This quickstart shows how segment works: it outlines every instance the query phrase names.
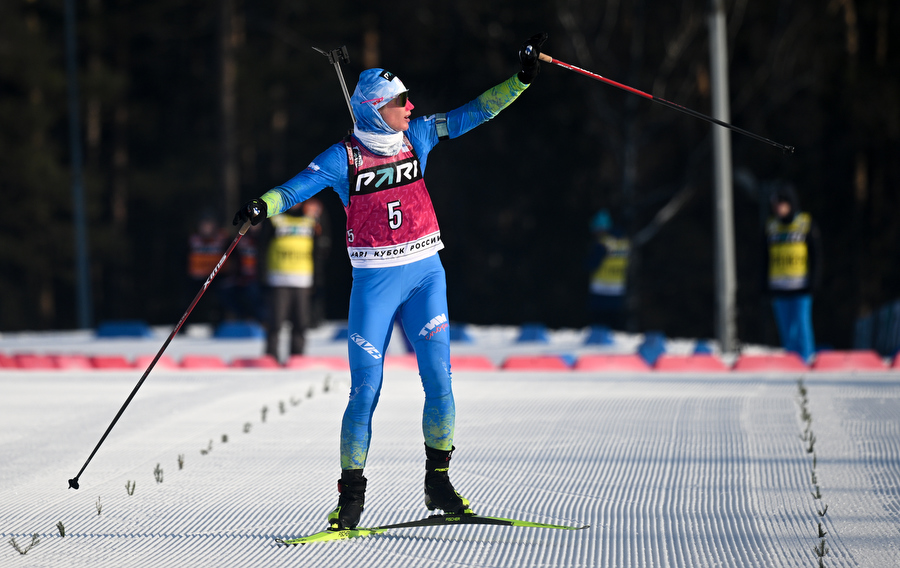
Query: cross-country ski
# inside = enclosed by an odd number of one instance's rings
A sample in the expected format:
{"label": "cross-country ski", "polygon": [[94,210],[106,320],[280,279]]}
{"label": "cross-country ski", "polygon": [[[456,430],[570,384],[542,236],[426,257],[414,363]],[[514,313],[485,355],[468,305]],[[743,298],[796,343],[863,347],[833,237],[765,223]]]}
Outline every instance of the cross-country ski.
{"label": "cross-country ski", "polygon": [[406,528],[441,526],[476,525],[490,525],[568,530],[582,530],[590,527],[590,525],[574,526],[533,522],[522,520],[471,514],[455,515],[444,514],[431,516],[411,521],[389,524],[371,528],[337,529],[329,529],[301,537],[276,540],[281,544],[290,545],[306,544],[339,540],[382,534],[390,530]]}

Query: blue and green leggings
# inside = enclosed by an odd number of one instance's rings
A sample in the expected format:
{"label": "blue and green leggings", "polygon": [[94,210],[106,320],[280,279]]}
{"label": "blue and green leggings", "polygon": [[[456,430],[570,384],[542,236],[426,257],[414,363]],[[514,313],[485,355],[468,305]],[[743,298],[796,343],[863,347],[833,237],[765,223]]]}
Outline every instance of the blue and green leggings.
{"label": "blue and green leggings", "polygon": [[354,268],[348,320],[348,342],[351,383],[348,405],[343,416],[340,447],[342,469],[361,469],[365,467],[371,435],[372,416],[378,402],[382,385],[384,356],[390,340],[395,318],[399,319],[414,349],[425,394],[422,428],[426,445],[439,450],[452,450],[455,421],[455,407],[451,385],[448,312],[445,273],[439,257],[435,255],[406,265],[380,268]]}

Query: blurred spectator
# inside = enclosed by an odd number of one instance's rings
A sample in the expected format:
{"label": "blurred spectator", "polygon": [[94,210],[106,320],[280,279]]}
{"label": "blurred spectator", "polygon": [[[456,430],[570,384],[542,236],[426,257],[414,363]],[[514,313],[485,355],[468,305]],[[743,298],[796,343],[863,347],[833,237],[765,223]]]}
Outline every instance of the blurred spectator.
{"label": "blurred spectator", "polygon": [[629,239],[613,223],[608,209],[601,209],[590,222],[593,240],[587,263],[587,267],[590,273],[589,302],[588,309],[593,325],[601,325],[614,329],[625,330],[626,294],[628,263],[631,245]]}
{"label": "blurred spectator", "polygon": [[[199,219],[195,232],[189,236],[189,244],[187,268],[188,280],[186,286],[185,295],[189,304],[207,280],[224,253],[231,239],[223,227],[219,225],[214,214],[210,212],[204,212]],[[216,324],[221,318],[221,310],[223,302],[222,291],[222,286],[215,281],[210,286],[209,297],[198,303],[192,312],[193,320]]]}
{"label": "blurred spectator", "polygon": [[267,329],[267,341],[266,352],[280,360],[278,351],[280,331],[285,322],[291,323],[290,354],[303,354],[305,347],[305,332],[310,322],[310,303],[315,272],[314,255],[314,240],[316,232],[316,218],[304,214],[304,207],[302,203],[293,206],[282,214],[269,218],[274,232],[268,246],[267,257],[267,282],[270,287],[270,302]]}
{"label": "blurred spectator", "polygon": [[261,230],[261,226],[251,226],[235,248],[232,258],[227,269],[223,267],[221,278],[220,288],[224,306],[224,319],[229,320],[235,319],[262,322],[264,318],[262,295],[259,279],[259,241]]}
{"label": "blurred spectator", "polygon": [[769,292],[782,345],[786,350],[798,353],[808,363],[814,355],[815,345],[812,321],[812,295],[821,278],[821,249],[819,231],[810,214],[799,210],[799,203],[795,189],[790,185],[784,185],[771,196],[772,217],[767,221],[763,251],[763,273],[766,277],[764,288]]}
{"label": "blurred spectator", "polygon": [[315,196],[303,202],[304,216],[315,219],[315,228],[313,254],[314,264],[313,284],[312,288],[309,327],[315,328],[325,319],[325,273],[324,267],[331,248],[330,226],[327,215],[320,200]]}

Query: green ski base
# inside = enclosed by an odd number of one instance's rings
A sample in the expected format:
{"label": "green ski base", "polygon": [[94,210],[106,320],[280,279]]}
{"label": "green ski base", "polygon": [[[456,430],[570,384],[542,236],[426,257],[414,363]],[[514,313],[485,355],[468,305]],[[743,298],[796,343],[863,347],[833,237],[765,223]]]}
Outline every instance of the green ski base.
{"label": "green ski base", "polygon": [[283,539],[278,539],[278,543],[288,545],[307,544],[317,542],[323,542],[369,536],[377,534],[381,534],[393,529],[433,526],[464,525],[473,524],[541,528],[565,530],[579,530],[589,528],[589,525],[571,526],[532,522],[514,519],[467,514],[460,515],[454,514],[446,514],[444,515],[434,515],[421,519],[369,528],[361,528],[336,530],[330,529],[299,538]]}
{"label": "green ski base", "polygon": [[325,542],[339,540],[345,540],[353,538],[368,536],[381,533],[386,532],[386,529],[370,528],[357,528],[353,529],[348,529],[338,530],[330,529],[302,537],[290,539],[276,539],[279,544],[289,545],[306,544],[318,542]]}

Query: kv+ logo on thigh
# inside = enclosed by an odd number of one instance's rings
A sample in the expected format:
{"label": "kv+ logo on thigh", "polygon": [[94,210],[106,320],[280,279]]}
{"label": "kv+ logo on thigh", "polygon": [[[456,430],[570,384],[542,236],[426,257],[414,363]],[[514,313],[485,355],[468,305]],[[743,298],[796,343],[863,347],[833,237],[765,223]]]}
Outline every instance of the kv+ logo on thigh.
{"label": "kv+ logo on thigh", "polygon": [[375,359],[381,359],[382,355],[377,349],[377,348],[364,338],[357,333],[353,333],[349,339],[355,343],[368,353]]}

